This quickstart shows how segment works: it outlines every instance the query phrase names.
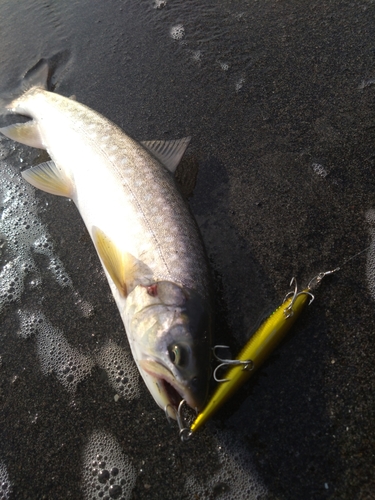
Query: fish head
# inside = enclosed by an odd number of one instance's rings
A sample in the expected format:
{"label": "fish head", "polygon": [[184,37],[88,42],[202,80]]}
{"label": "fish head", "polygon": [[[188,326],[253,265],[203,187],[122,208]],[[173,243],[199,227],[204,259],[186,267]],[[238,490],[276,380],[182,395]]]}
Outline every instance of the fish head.
{"label": "fish head", "polygon": [[127,318],[125,324],[139,370],[157,404],[173,418],[181,400],[185,400],[187,404],[198,411],[202,409],[207,397],[209,382],[211,374],[211,325],[210,310],[207,303],[195,291],[167,281],[161,281],[147,286],[138,285],[127,298]]}

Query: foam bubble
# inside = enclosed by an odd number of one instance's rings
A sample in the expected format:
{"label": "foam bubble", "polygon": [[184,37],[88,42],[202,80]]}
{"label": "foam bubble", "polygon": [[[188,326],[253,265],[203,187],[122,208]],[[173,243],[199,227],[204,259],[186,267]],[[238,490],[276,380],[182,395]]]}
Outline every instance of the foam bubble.
{"label": "foam bubble", "polygon": [[11,484],[9,480],[7,469],[4,463],[0,461],[0,500],[5,500],[9,499],[12,492],[12,488]]}
{"label": "foam bubble", "polygon": [[324,178],[328,175],[328,171],[320,164],[316,162],[313,162],[311,166],[315,174],[319,176]]}
{"label": "foam bubble", "polygon": [[37,349],[42,371],[46,375],[54,373],[59,381],[69,392],[74,393],[79,383],[91,373],[92,368],[96,364],[107,372],[110,385],[116,390],[115,402],[121,397],[129,401],[140,397],[140,377],[130,351],[125,350],[110,340],[105,345],[95,356],[90,356],[71,346],[61,331],[51,325],[42,312],[37,310],[19,309],[17,313],[19,320],[18,336],[24,339],[34,337],[36,338]]}
{"label": "foam bubble", "polygon": [[76,302],[75,300],[75,305],[79,308],[81,312],[83,317],[88,318],[92,316],[94,312],[94,306],[89,302],[84,300],[80,297],[78,293],[74,293],[77,298]]}
{"label": "foam bubble", "polygon": [[4,142],[0,143],[0,160],[3,160],[9,156],[14,148],[14,145],[13,148],[8,146],[8,141],[2,141]]}
{"label": "foam bubble", "polygon": [[113,341],[109,341],[102,349],[97,357],[97,362],[100,367],[106,370],[111,386],[116,390],[117,394],[123,397],[127,400],[132,400],[140,396],[139,378],[139,374],[131,354],[117,345]]}
{"label": "foam bubble", "polygon": [[244,77],[241,77],[235,84],[235,88],[236,92],[238,92],[242,89],[245,82],[246,81]]}
{"label": "foam bubble", "polygon": [[85,355],[79,350],[71,346],[66,339],[61,331],[50,324],[46,318],[44,318],[42,313],[38,313],[42,321],[38,323],[37,344],[37,348],[41,366],[42,372],[47,375],[53,372],[62,385],[70,392],[74,393],[79,383],[91,372],[94,362],[90,357]]}
{"label": "foam bubble", "polygon": [[125,500],[130,499],[135,485],[136,477],[136,471],[128,456],[125,455],[119,444],[113,436],[103,431],[95,431],[91,436],[85,448],[83,456],[83,484],[84,498],[88,500],[99,500],[103,498]]}
{"label": "foam bubble", "polygon": [[220,68],[224,71],[228,71],[230,67],[229,64],[230,63],[225,62],[221,62],[219,61]]}
{"label": "foam bubble", "polygon": [[201,62],[202,58],[202,51],[198,50],[192,52],[192,58],[194,62],[199,63]]}
{"label": "foam bubble", "polygon": [[0,291],[0,313],[5,306],[20,299],[23,290],[23,286],[24,274],[22,271],[21,258],[17,257],[13,260],[4,265],[0,272],[0,282],[1,286]]}
{"label": "foam bubble", "polygon": [[185,30],[183,25],[181,24],[180,24],[173,26],[170,30],[170,36],[175,40],[181,40],[184,38],[185,34]]}
{"label": "foam bubble", "polygon": [[51,239],[48,234],[44,234],[34,242],[34,251],[37,253],[42,254],[48,257],[50,261],[48,267],[48,268],[58,283],[62,286],[67,286],[73,288],[72,282],[69,276],[65,270],[62,261],[58,257],[54,255],[54,247]]}
{"label": "foam bubble", "polygon": [[153,4],[154,8],[159,10],[163,8],[167,5],[167,1],[165,0],[155,0]]}
{"label": "foam bubble", "polygon": [[195,477],[189,477],[185,484],[185,490],[189,493],[191,498],[207,498],[218,497],[222,500],[255,500],[262,497],[266,494],[266,489],[261,483],[249,459],[248,450],[245,449],[242,444],[231,432],[221,431],[216,433],[217,447],[221,469],[205,484],[199,484]]}
{"label": "foam bubble", "polygon": [[18,336],[25,339],[34,336],[38,331],[39,326],[44,322],[44,316],[40,312],[36,311],[30,311],[26,309],[24,310],[19,309],[17,312],[19,319],[20,326],[18,332]]}

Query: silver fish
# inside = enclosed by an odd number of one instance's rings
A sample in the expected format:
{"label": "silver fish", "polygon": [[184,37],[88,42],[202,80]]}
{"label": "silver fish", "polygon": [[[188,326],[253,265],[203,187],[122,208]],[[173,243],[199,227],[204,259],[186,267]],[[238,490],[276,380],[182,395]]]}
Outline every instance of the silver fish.
{"label": "silver fish", "polygon": [[46,149],[52,159],[22,172],[23,178],[36,187],[50,193],[71,198],[77,206],[98,253],[123,321],[135,361],[148,388],[158,405],[173,417],[182,398],[193,408],[202,409],[207,395],[210,370],[211,317],[208,273],[205,255],[195,222],[176,188],[172,175],[190,140],[136,142],[103,116],[75,100],[47,91],[48,64],[42,61],[26,74],[20,87],[12,96],[0,99],[0,114],[14,113],[31,117],[30,121],[1,128],[0,132],[11,139],[33,147]]}

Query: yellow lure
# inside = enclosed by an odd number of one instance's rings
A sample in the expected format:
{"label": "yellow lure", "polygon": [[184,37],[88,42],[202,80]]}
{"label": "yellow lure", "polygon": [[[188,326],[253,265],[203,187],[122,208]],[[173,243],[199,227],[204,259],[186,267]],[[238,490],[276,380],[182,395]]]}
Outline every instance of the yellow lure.
{"label": "yellow lure", "polygon": [[[310,291],[317,286],[326,274],[330,274],[336,270],[321,273],[310,281],[309,285],[303,290],[297,293],[297,289],[286,296],[283,303],[266,319],[240,352],[236,359],[224,363],[220,366],[227,365],[232,365],[225,374],[224,378],[219,384],[206,406],[198,415],[190,427],[189,435],[194,433],[216,413],[221,406],[239,389],[263,363],[266,359],[278,345],[295,322],[307,304],[312,302],[314,297]],[[294,277],[291,283],[295,282]]]}

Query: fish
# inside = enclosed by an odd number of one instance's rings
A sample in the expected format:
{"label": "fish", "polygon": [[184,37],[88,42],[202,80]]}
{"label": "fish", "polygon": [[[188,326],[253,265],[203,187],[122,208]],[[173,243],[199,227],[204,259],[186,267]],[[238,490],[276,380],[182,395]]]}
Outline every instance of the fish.
{"label": "fish", "polygon": [[[218,358],[222,363],[214,370],[214,377],[218,384],[203,410],[197,415],[189,428],[180,424],[180,435],[182,440],[187,440],[201,428],[239,389],[260,367],[285,337],[300,316],[306,306],[311,304],[314,299],[312,292],[320,283],[325,276],[339,270],[337,269],[320,273],[312,279],[304,289],[298,293],[296,279],[292,279],[291,284],[295,284],[295,292],[289,292],[279,306],[260,326],[241,350],[234,360],[223,360]],[[217,379],[215,374],[218,369],[225,366],[229,367],[223,379]]]}
{"label": "fish", "polygon": [[136,141],[104,116],[71,98],[49,91],[50,68],[47,60],[43,59],[24,75],[17,90],[0,98],[0,115],[14,114],[26,116],[31,120],[0,128],[2,134],[13,140],[35,148],[45,149],[50,156],[50,160],[22,171],[23,178],[35,187],[51,194],[68,197],[73,200],[83,220],[97,252],[125,327],[131,350],[140,373],[155,402],[172,418],[176,419],[176,409],[182,400],[199,412],[207,398],[211,370],[212,306],[209,272],[206,255],[197,225],[185,201],[177,188],[173,175],[191,137],[169,141]]}

